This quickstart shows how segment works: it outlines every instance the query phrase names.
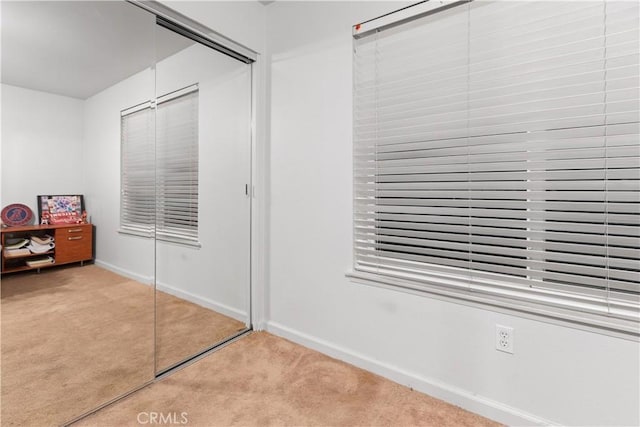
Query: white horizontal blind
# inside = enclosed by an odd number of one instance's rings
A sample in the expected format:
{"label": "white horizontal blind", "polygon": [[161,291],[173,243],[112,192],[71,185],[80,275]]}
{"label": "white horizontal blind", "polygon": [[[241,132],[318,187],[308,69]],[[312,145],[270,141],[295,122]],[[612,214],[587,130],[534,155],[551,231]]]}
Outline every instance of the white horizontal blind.
{"label": "white horizontal blind", "polygon": [[157,234],[158,238],[185,243],[196,243],[198,239],[198,173],[199,169],[198,126],[198,86],[192,86],[157,99],[156,167],[156,202]]}
{"label": "white horizontal blind", "polygon": [[637,320],[640,285],[640,243],[639,18],[638,2],[471,2],[355,39],[354,72],[354,252],[355,270],[420,282],[439,283],[469,291]]}
{"label": "white horizontal blind", "polygon": [[154,133],[154,114],[148,101],[147,103],[126,110],[121,113],[121,176],[120,225],[121,231],[146,236],[151,236],[154,230],[155,214],[155,154],[153,137]]}

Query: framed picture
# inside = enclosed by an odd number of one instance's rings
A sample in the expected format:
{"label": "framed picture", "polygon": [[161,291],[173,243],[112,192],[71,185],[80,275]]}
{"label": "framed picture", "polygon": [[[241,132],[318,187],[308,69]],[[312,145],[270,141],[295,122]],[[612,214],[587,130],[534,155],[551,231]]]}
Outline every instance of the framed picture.
{"label": "framed picture", "polygon": [[83,195],[37,195],[38,215],[38,219],[40,223],[58,224],[64,224],[77,223],[82,219],[82,215],[85,210]]}

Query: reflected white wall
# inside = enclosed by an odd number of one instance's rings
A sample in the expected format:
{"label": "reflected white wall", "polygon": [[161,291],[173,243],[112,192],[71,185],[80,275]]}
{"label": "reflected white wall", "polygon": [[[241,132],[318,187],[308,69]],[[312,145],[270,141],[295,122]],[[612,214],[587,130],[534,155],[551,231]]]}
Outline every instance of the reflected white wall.
{"label": "reflected white wall", "polygon": [[[21,203],[31,207],[35,218],[38,214],[36,196],[44,194],[83,194],[86,188],[83,178],[83,100],[2,84],[2,121],[1,138],[2,144],[1,183],[1,207],[13,203]],[[38,223],[38,217],[33,222]]]}
{"label": "reflected white wall", "polygon": [[119,233],[120,137],[120,111],[153,98],[153,93],[160,95],[197,83],[199,87],[199,228],[200,248],[159,242],[156,249],[157,283],[159,289],[241,320],[248,321],[250,200],[245,194],[245,185],[250,182],[250,148],[251,80],[250,67],[201,45],[194,45],[158,63],[155,71],[149,70],[135,75],[88,99],[85,108],[85,155],[88,164],[97,165],[86,171],[87,201],[91,203],[97,238],[96,263],[149,284],[154,276],[153,240]]}
{"label": "reflected white wall", "polygon": [[250,199],[245,193],[245,184],[250,184],[251,67],[201,45],[194,45],[158,63],[156,69],[157,93],[161,95],[197,83],[199,87],[199,210],[198,229],[200,248],[157,241],[157,285],[159,289],[207,307],[242,321],[248,321],[248,305],[250,250]]}
{"label": "reflected white wall", "polygon": [[93,222],[96,226],[96,263],[116,272],[148,284],[153,284],[154,264],[154,247],[152,239],[128,235],[119,233],[120,209],[120,111],[152,99],[155,92],[155,77],[153,69],[147,69],[87,99],[85,103],[84,116],[84,161],[87,166],[85,174],[87,204]]}

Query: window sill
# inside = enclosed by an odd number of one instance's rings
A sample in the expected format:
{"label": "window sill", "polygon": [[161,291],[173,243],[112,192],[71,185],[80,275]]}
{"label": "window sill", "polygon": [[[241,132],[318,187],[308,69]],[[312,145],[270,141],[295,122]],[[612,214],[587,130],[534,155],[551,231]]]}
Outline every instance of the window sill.
{"label": "window sill", "polygon": [[542,304],[526,302],[497,296],[490,296],[467,289],[455,289],[433,280],[429,283],[419,282],[365,272],[350,270],[345,274],[352,282],[425,297],[430,297],[449,302],[517,316],[615,337],[640,342],[640,332],[638,323],[631,320],[618,319],[591,313],[586,313]]}
{"label": "window sill", "polygon": [[119,234],[140,237],[148,239],[156,239],[156,241],[175,244],[199,249],[203,246],[201,244],[197,239],[193,239],[183,238],[175,236],[163,235],[159,234],[155,235],[153,231],[149,231],[126,229],[120,229],[118,231]]}
{"label": "window sill", "polygon": [[156,236],[156,240],[160,242],[168,243],[195,248],[199,249],[202,245],[198,240],[194,239],[190,239],[173,236],[170,236],[158,234]]}
{"label": "window sill", "polygon": [[151,231],[128,229],[120,228],[118,231],[119,234],[134,236],[145,238],[153,238],[153,232]]}

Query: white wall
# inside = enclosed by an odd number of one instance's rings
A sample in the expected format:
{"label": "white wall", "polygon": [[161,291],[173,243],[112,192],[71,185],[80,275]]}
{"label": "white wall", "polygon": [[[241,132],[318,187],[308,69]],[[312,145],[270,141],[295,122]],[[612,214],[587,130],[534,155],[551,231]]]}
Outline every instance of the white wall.
{"label": "white wall", "polygon": [[[637,342],[451,302],[350,282],[344,274],[352,266],[352,52],[351,25],[398,8],[399,4],[359,2],[277,2],[267,7],[268,45],[272,61],[270,72],[271,114],[270,201],[269,330],[347,360],[497,420],[513,424],[551,422],[569,425],[638,425],[640,392],[639,346]],[[495,351],[495,323],[511,326],[515,328],[515,355]]]}
{"label": "white wall", "polygon": [[[76,99],[2,84],[2,123],[1,206],[13,203],[23,203],[31,208],[36,218],[38,214],[36,196],[46,194],[84,194],[85,187],[82,177],[82,137],[83,101]],[[38,219],[34,218],[34,223],[38,223]]]}

